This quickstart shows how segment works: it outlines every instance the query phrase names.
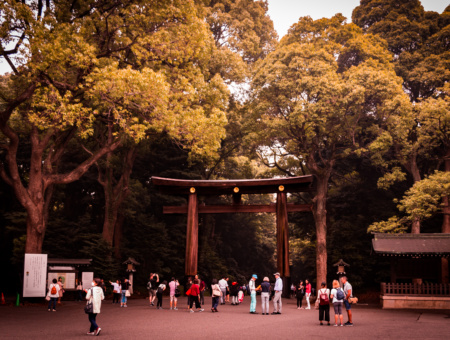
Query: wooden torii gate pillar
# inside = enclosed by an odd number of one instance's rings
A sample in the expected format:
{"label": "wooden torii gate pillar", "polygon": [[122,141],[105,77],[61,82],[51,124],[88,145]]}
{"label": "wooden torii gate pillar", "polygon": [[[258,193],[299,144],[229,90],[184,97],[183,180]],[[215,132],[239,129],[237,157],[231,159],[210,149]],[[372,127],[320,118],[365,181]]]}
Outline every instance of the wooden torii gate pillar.
{"label": "wooden torii gate pillar", "polygon": [[[188,206],[164,206],[164,213],[187,213],[186,251],[185,266],[185,275],[190,276],[197,275],[198,261],[198,213],[238,213],[249,212],[256,213],[263,212],[276,213],[277,241],[277,270],[283,279],[283,296],[289,297],[290,292],[289,241],[288,212],[311,211],[312,206],[305,204],[287,204],[286,185],[291,192],[312,191],[312,186],[313,176],[303,176],[298,177],[279,179],[220,181],[182,180],[152,177],[153,184],[159,187],[161,191],[174,194],[188,194]],[[253,194],[258,193],[276,193],[277,197],[276,205],[241,205],[241,193]],[[212,195],[233,194],[233,205],[199,205],[197,188],[202,195]]]}

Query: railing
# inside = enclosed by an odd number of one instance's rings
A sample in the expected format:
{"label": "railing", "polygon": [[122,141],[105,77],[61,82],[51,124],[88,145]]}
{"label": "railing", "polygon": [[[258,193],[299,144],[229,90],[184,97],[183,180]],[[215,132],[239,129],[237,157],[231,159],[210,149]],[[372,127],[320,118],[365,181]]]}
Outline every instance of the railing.
{"label": "railing", "polygon": [[450,284],[440,284],[426,283],[422,284],[404,283],[381,283],[381,295],[412,295],[435,296],[450,296]]}

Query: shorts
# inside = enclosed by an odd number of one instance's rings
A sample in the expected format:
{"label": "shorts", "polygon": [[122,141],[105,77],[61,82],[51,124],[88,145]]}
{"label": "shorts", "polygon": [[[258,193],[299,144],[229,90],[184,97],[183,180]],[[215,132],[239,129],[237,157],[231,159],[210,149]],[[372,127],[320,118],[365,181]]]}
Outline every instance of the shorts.
{"label": "shorts", "polygon": [[335,315],[342,315],[342,307],[343,303],[341,302],[335,302],[333,303],[334,311]]}
{"label": "shorts", "polygon": [[170,302],[177,302],[177,297],[174,296],[176,295],[170,295]]}
{"label": "shorts", "polygon": [[149,292],[149,297],[155,297],[156,295],[156,290],[154,289],[150,289]]}
{"label": "shorts", "polygon": [[351,304],[346,300],[344,300],[344,303],[346,310],[350,310],[351,308]]}

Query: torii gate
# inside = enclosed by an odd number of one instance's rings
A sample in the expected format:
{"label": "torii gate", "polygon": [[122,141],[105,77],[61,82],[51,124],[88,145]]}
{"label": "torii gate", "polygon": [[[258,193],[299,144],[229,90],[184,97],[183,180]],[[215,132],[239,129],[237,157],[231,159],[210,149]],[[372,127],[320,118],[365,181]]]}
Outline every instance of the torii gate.
{"label": "torii gate", "polygon": [[[312,211],[312,205],[306,204],[287,204],[287,192],[305,192],[314,190],[312,175],[294,177],[269,179],[231,180],[186,180],[155,177],[151,178],[152,183],[163,193],[188,195],[188,206],[163,206],[163,214],[187,214],[186,254],[185,265],[185,275],[190,276],[197,274],[198,254],[198,214],[211,213],[259,213],[263,212],[276,213],[277,237],[277,268],[285,282],[286,293],[290,287],[286,287],[290,280],[289,255],[289,234],[287,212],[293,212]],[[241,204],[241,194],[260,194],[262,193],[277,193],[277,204],[261,205],[247,205]],[[198,205],[198,195],[206,196],[219,195],[233,195],[233,205]]]}

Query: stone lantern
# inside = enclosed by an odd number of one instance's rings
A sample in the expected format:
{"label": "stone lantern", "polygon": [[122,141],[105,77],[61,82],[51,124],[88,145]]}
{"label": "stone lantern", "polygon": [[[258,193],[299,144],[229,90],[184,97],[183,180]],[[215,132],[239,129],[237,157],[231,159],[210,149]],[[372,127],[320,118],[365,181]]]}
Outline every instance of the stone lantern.
{"label": "stone lantern", "polygon": [[126,264],[127,266],[126,272],[129,273],[130,289],[129,288],[131,295],[133,292],[133,282],[134,284],[133,275],[135,271],[136,273],[136,266],[141,264],[134,259],[134,258],[129,257],[123,264]]}
{"label": "stone lantern", "polygon": [[332,265],[335,267],[337,267],[337,273],[339,282],[341,285],[340,279],[341,277],[346,275],[345,268],[346,267],[350,267],[350,265],[344,262],[343,259],[341,259],[336,263]]}

